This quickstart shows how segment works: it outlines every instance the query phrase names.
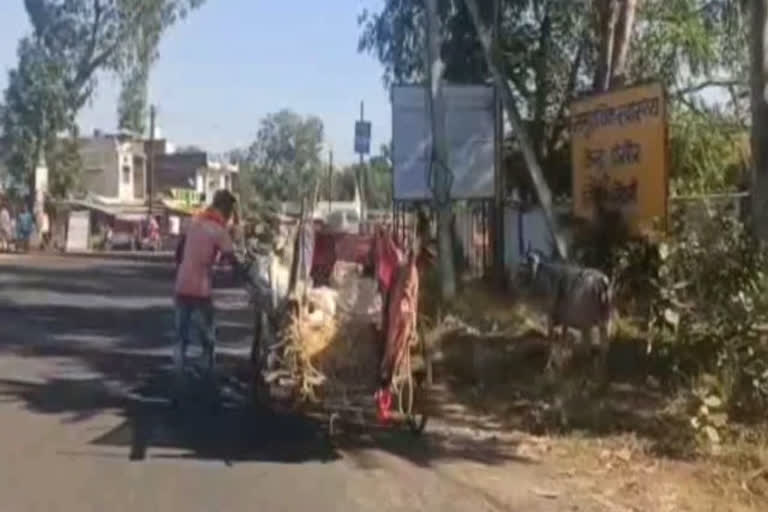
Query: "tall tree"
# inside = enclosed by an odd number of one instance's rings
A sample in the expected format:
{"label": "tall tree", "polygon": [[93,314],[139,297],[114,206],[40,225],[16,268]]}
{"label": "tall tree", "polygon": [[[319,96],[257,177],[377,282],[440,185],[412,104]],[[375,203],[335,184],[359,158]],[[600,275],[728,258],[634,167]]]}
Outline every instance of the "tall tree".
{"label": "tall tree", "polygon": [[[561,158],[567,117],[567,106],[576,92],[591,86],[591,78],[585,73],[591,41],[587,39],[588,18],[583,14],[588,6],[588,0],[500,0],[499,57],[501,61],[501,71],[510,82],[514,97],[529,128],[534,150],[546,169],[556,168],[553,162]],[[374,54],[384,65],[384,84],[423,81],[425,75],[423,62],[423,10],[420,0],[387,0],[379,13],[364,12],[361,18],[361,35],[358,49]],[[492,78],[469,11],[462,0],[444,0],[438,5],[443,28],[441,54],[444,61],[446,81],[457,83],[488,83]],[[480,17],[490,26],[493,2],[477,2]]]}
{"label": "tall tree", "polygon": [[[569,153],[567,134],[568,106],[574,98],[595,88],[596,82],[630,83],[652,79],[662,81],[668,90],[672,109],[697,109],[700,115],[708,115],[706,110],[697,108],[698,98],[705,89],[720,89],[729,100],[726,108],[746,114],[747,52],[744,22],[733,0],[499,0],[501,13],[499,48],[494,52],[501,72],[509,83],[524,124],[529,133],[534,152],[556,194],[570,192]],[[423,81],[423,8],[421,0],[386,0],[379,12],[363,12],[359,50],[371,53],[384,65],[384,84]],[[462,0],[443,0],[440,4],[443,33],[442,53],[446,80],[461,83],[488,82],[490,74],[470,16]],[[607,6],[615,19],[605,30],[600,23],[600,9]],[[480,17],[488,21],[491,1],[477,1]],[[507,147],[518,153],[521,146],[515,141]]]}
{"label": "tall tree", "polygon": [[325,176],[323,163],[321,157],[324,133],[322,121],[318,117],[311,116],[304,118],[289,110],[282,110],[263,119],[255,141],[249,148],[245,162],[246,166],[244,179],[252,181],[254,195],[265,201],[300,201],[313,191],[316,184]]}
{"label": "tall tree", "polygon": [[370,207],[377,209],[392,209],[392,196],[393,190],[391,153],[389,145],[382,145],[378,154],[370,158],[369,163],[367,196]]}
{"label": "tall tree", "polygon": [[446,128],[445,103],[443,88],[444,65],[441,56],[441,34],[442,30],[436,0],[424,0],[427,14],[427,46],[425,66],[428,70],[429,85],[428,102],[428,110],[431,118],[432,150],[430,162],[430,177],[428,181],[432,183],[432,199],[437,216],[437,230],[438,252],[442,299],[447,300],[453,299],[456,293],[456,277],[453,253],[452,213],[451,200],[452,172],[448,165],[449,146]]}
{"label": "tall tree", "polygon": [[[100,69],[117,73],[130,87],[133,93],[145,86],[148,67],[157,55],[157,46],[164,30],[193,8],[202,4],[205,0],[25,0],[24,4],[33,29],[32,34],[21,41],[19,48],[19,66],[10,73],[3,112],[3,131],[11,147],[10,165],[14,173],[29,180],[33,163],[40,160],[46,147],[55,147],[49,142],[61,132],[74,130],[74,118],[90,98],[97,85],[96,76]],[[125,126],[141,129],[138,112],[143,102],[133,99],[122,102],[120,117]]]}
{"label": "tall tree", "polygon": [[639,0],[594,0],[595,5],[593,9],[597,17],[597,28],[598,51],[593,89],[597,91],[604,91],[615,85],[620,85],[626,78],[626,66],[629,49],[634,27],[635,14]]}

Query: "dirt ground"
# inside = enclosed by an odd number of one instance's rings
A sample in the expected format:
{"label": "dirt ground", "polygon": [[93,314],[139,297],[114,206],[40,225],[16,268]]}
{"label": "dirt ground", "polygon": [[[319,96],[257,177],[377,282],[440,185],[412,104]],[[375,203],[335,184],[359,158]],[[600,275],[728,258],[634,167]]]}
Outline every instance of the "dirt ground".
{"label": "dirt ground", "polygon": [[434,405],[446,422],[470,426],[478,436],[488,436],[494,443],[515,438],[515,453],[544,465],[556,478],[538,492],[556,501],[562,488],[579,502],[599,504],[598,510],[621,511],[768,511],[768,445],[764,426],[750,430],[740,427],[720,446],[716,455],[696,437],[679,390],[664,388],[654,376],[653,362],[644,354],[645,344],[638,340],[615,340],[607,363],[608,385],[596,385],[588,348],[572,342],[566,362],[555,378],[546,379],[544,369],[548,348],[539,317],[527,307],[511,305],[509,297],[495,296],[485,290],[469,289],[448,316],[448,321],[429,339],[433,354],[436,380],[441,383]]}

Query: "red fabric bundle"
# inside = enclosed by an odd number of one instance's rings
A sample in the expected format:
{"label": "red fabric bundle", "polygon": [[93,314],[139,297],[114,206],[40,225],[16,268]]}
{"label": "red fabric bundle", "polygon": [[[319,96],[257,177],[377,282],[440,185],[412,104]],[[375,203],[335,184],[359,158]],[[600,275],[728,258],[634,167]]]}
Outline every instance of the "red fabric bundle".
{"label": "red fabric bundle", "polygon": [[387,302],[384,354],[381,361],[380,370],[381,386],[386,389],[390,384],[395,372],[402,360],[403,356],[409,348],[408,344],[415,326],[418,304],[419,278],[415,255],[411,254],[407,262],[403,265],[399,266],[394,284],[390,290]]}
{"label": "red fabric bundle", "polygon": [[316,232],[315,237],[315,244],[312,263],[312,276],[315,281],[320,282],[327,282],[331,273],[336,260],[335,239],[333,235],[325,232]]}
{"label": "red fabric bundle", "polygon": [[402,259],[402,254],[395,243],[390,232],[384,230],[380,230],[374,242],[375,246],[375,258],[376,276],[380,292],[386,296],[392,286],[395,276],[395,274]]}

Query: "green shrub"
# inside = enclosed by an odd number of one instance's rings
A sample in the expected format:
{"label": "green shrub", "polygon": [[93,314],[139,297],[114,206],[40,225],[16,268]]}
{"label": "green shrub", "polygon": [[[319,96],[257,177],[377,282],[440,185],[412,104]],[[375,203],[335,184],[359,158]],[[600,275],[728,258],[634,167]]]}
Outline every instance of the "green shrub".
{"label": "green shrub", "polygon": [[729,415],[759,415],[768,411],[768,328],[764,335],[761,325],[768,324],[768,281],[765,274],[768,254],[753,238],[744,223],[734,216],[716,214],[709,211],[695,229],[685,223],[681,215],[671,215],[666,236],[656,242],[631,236],[619,217],[606,216],[596,225],[582,229],[576,240],[575,253],[583,264],[603,269],[612,279],[619,309],[645,329],[648,353],[665,362],[668,376],[681,378],[697,388],[697,393],[722,400]]}
{"label": "green shrub", "polygon": [[759,327],[768,318],[768,283],[765,276],[766,252],[752,237],[743,223],[733,216],[710,215],[708,221],[695,230],[688,229],[679,219],[673,219],[668,239],[658,246],[659,264],[649,275],[654,290],[649,317],[649,348],[673,353],[677,369],[690,376],[713,375],[717,384],[713,389],[728,405],[731,413],[763,412],[768,404],[768,351]]}

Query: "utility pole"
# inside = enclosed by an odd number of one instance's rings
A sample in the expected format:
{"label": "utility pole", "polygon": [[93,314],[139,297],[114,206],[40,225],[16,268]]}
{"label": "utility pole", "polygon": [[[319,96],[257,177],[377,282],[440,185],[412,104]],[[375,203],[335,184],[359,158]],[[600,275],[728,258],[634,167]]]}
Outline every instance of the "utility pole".
{"label": "utility pole", "polygon": [[147,174],[146,178],[148,199],[148,218],[152,217],[154,186],[154,166],[155,144],[155,133],[156,109],[154,105],[150,105],[150,123],[149,146],[149,155],[147,155]]}
{"label": "utility pole", "polygon": [[[359,189],[361,222],[365,222],[367,219],[367,203],[365,195],[365,173],[364,152],[359,152],[360,159],[358,177],[358,187]],[[360,101],[360,122],[364,122],[364,101]]]}
{"label": "utility pole", "polygon": [[329,155],[329,161],[328,184],[328,214],[330,215],[332,212],[332,195],[333,189],[332,191],[333,181],[333,150],[330,150]]}
{"label": "utility pole", "polygon": [[[505,185],[503,163],[504,117],[504,112],[499,87],[496,85],[494,97],[495,143],[494,161],[494,193],[492,240],[493,254],[493,274],[497,283],[504,283],[504,233],[505,207],[504,203]],[[493,40],[494,47],[499,48],[501,20],[501,13],[500,0],[494,0],[493,21]]]}

